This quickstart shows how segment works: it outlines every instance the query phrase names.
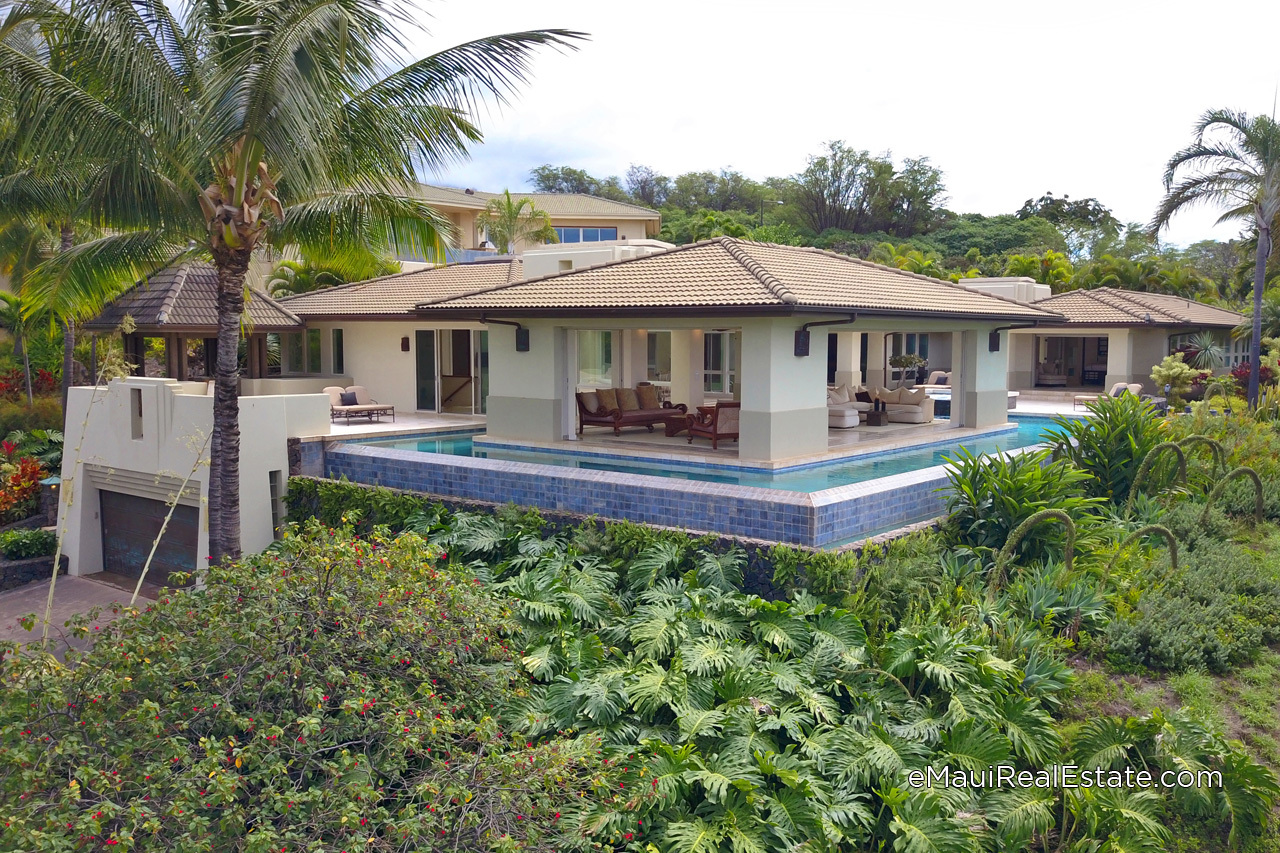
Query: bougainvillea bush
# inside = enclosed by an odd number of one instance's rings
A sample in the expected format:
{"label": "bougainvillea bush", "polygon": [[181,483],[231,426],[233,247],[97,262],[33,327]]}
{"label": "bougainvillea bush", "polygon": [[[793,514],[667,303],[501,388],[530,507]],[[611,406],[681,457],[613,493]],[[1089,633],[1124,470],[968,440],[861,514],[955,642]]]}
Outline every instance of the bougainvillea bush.
{"label": "bougainvillea bush", "polygon": [[510,614],[474,578],[441,565],[439,550],[413,534],[362,539],[312,523],[305,535],[289,537],[270,553],[209,570],[205,591],[169,593],[143,611],[127,611],[102,631],[84,657],[71,653],[65,665],[33,652],[7,656],[0,706],[0,850],[252,851],[561,850],[578,846],[586,816],[578,803],[611,803],[627,777],[595,735],[531,739],[502,732],[492,706],[525,691],[530,683],[502,638]]}

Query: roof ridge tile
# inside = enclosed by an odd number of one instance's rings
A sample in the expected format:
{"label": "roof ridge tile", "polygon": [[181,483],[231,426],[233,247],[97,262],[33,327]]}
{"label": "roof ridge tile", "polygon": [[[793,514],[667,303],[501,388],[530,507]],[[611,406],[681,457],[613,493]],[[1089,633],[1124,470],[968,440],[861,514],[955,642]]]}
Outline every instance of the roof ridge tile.
{"label": "roof ridge tile", "polygon": [[799,299],[780,281],[757,260],[747,253],[736,238],[722,237],[717,239],[728,253],[776,297],[784,304],[795,305]]}
{"label": "roof ridge tile", "polygon": [[[190,261],[179,263],[173,281],[167,290],[157,313],[157,319],[162,324],[166,322],[180,292],[185,284],[190,268]],[[144,279],[143,284],[151,279]]]}

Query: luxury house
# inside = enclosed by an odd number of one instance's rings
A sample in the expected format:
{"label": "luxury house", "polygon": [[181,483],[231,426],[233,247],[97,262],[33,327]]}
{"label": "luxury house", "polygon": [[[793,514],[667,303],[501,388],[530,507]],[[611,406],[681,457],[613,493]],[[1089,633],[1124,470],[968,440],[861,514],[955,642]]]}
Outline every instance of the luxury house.
{"label": "luxury house", "polygon": [[[721,237],[685,246],[620,238],[525,249],[522,254],[419,269],[276,301],[252,294],[242,393],[244,547],[255,550],[268,544],[282,515],[281,494],[289,473],[310,473],[415,489],[467,500],[492,500],[818,546],[937,514],[944,477],[937,454],[928,450],[904,472],[862,483],[867,474],[839,467],[862,456],[918,446],[1023,447],[1039,434],[1008,422],[1012,391],[1065,377],[1060,389],[1096,381],[1145,380],[1152,366],[1193,331],[1234,327],[1240,315],[1168,297],[1101,290],[1048,297],[1047,289],[1023,279],[940,281],[829,252]],[[177,502],[181,517],[160,552],[164,571],[199,565],[207,549],[203,505],[212,403],[203,380],[211,333],[210,270],[190,264],[157,275],[110,306],[91,328],[106,329],[131,316],[126,345],[142,376],[71,392],[67,429],[85,426],[84,451],[64,461],[64,510],[72,572],[94,571],[114,552],[139,565],[142,545],[156,535],[168,504]],[[330,423],[348,396],[376,401],[377,412],[395,411],[395,422]],[[893,366],[902,354],[927,358],[930,376]]]}

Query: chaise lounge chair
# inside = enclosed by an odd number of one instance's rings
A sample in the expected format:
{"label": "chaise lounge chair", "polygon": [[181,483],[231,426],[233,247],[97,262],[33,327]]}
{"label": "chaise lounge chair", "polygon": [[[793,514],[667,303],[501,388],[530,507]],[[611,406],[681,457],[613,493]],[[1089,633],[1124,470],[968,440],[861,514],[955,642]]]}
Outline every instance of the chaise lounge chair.
{"label": "chaise lounge chair", "polygon": [[322,390],[329,395],[331,403],[331,421],[335,421],[340,417],[345,417],[348,426],[353,417],[364,417],[372,422],[375,417],[380,421],[382,414],[390,414],[394,423],[395,419],[394,406],[381,404],[373,400],[364,386],[351,386],[345,389],[337,386],[327,386]]}
{"label": "chaise lounge chair", "polygon": [[1117,397],[1127,392],[1141,397],[1142,387],[1141,383],[1132,383],[1116,382],[1106,394],[1087,394],[1073,395],[1073,409],[1077,409],[1082,405],[1087,405],[1096,401],[1103,397]]}
{"label": "chaise lounge chair", "polygon": [[694,437],[707,438],[711,440],[713,450],[718,449],[718,441],[723,439],[737,441],[739,437],[739,420],[741,403],[721,401],[712,410],[688,416],[688,443],[692,443]]}

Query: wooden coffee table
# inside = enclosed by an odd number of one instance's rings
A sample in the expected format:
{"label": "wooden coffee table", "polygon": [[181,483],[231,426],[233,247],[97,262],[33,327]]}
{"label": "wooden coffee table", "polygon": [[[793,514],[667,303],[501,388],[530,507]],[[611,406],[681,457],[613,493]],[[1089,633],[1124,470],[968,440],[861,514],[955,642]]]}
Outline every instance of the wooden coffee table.
{"label": "wooden coffee table", "polygon": [[688,415],[684,413],[675,413],[664,418],[664,435],[668,437],[674,437],[686,431],[688,427]]}

